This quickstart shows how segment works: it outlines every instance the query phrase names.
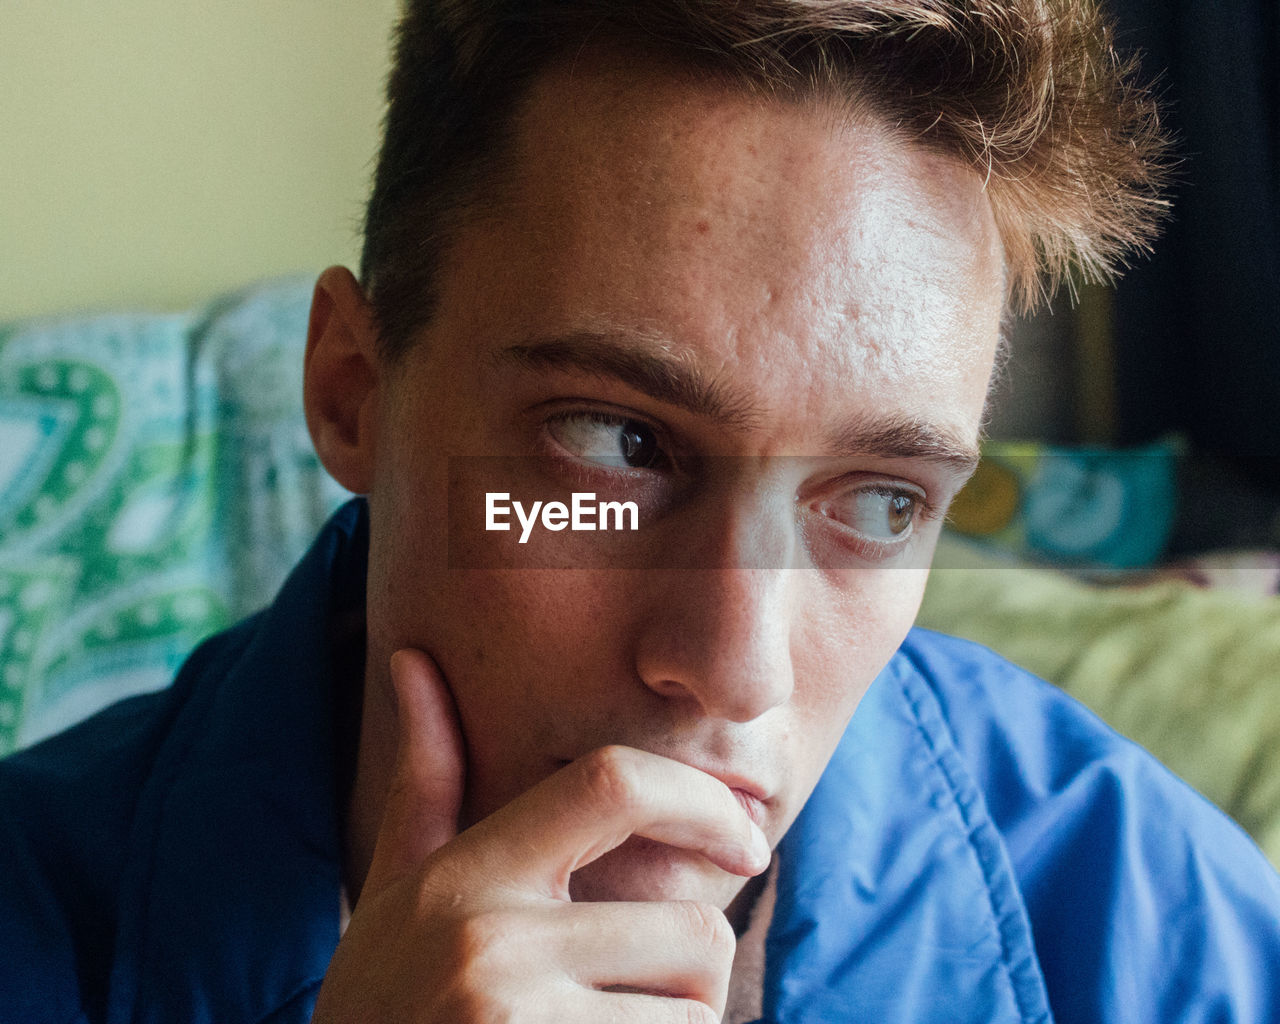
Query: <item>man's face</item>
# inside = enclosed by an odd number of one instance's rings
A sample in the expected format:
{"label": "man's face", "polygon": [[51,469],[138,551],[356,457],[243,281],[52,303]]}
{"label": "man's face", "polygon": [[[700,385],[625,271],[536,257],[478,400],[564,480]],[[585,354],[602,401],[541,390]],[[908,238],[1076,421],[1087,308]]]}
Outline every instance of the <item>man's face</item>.
{"label": "man's face", "polygon": [[[638,747],[705,769],[734,787],[773,843],[781,837],[810,793],[861,696],[905,636],[918,607],[942,512],[964,479],[976,441],[1003,302],[1000,248],[979,175],[893,139],[871,123],[853,123],[822,104],[786,105],[658,73],[579,67],[541,77],[521,112],[502,205],[468,220],[445,262],[438,315],[382,386],[372,492],[368,686],[387,692],[386,662],[396,648],[418,646],[438,661],[456,701],[468,755],[464,823],[477,821],[571,760],[606,743]],[[700,857],[634,838],[573,877],[578,899],[704,899],[726,906],[743,883]],[[502,490],[527,503],[582,492],[638,503],[638,534],[531,531],[486,532],[484,494]]]}

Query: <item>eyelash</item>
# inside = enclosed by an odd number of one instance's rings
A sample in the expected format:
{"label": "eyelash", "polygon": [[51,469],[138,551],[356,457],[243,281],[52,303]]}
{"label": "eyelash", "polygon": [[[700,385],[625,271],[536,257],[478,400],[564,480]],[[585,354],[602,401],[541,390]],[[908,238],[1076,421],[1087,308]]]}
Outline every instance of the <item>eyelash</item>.
{"label": "eyelash", "polygon": [[634,422],[645,426],[659,436],[661,432],[657,427],[641,417],[633,415],[599,409],[584,409],[559,412],[549,418],[549,422],[563,422],[575,420],[583,420],[609,426],[618,426]]}
{"label": "eyelash", "polygon": [[571,459],[579,466],[590,465],[592,471],[602,470],[606,472],[651,472],[659,469],[669,472],[676,468],[676,461],[664,431],[655,424],[642,417],[627,413],[588,408],[567,410],[553,414],[544,422],[549,426],[554,423],[566,423],[576,421],[584,421],[610,427],[621,427],[631,423],[640,426],[653,434],[660,455],[664,463],[663,467],[628,467],[624,469],[608,469],[598,464],[593,464],[566,451],[554,437],[546,438],[547,443],[561,449],[554,453],[560,457]]}
{"label": "eyelash", "polygon": [[945,516],[945,510],[940,508],[924,494],[913,489],[896,487],[888,485],[874,485],[863,490],[888,497],[903,497],[908,498],[916,504],[916,513],[914,517],[926,522],[930,522]]}

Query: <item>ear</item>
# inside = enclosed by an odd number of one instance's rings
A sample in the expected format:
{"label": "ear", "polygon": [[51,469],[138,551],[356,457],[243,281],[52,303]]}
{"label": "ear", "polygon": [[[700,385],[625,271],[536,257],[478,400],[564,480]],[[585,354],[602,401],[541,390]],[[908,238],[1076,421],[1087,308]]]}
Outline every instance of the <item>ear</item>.
{"label": "ear", "polygon": [[374,476],[382,368],[377,348],[377,334],[371,309],[361,287],[345,267],[330,267],[317,279],[311,307],[304,370],[304,405],[308,429],[321,462],[336,481],[355,493],[369,493]]}

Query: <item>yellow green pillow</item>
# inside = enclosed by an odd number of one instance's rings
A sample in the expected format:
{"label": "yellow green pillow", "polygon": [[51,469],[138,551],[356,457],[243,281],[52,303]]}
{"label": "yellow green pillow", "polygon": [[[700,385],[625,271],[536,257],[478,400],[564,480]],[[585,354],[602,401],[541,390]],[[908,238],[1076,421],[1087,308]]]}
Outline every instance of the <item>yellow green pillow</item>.
{"label": "yellow green pillow", "polygon": [[1090,585],[1061,573],[1001,560],[955,538],[943,538],[918,621],[921,625],[981,642],[1078,698],[1118,731],[1137,741],[1239,822],[1280,868],[1280,598],[1204,589],[1173,581],[1131,587]]}

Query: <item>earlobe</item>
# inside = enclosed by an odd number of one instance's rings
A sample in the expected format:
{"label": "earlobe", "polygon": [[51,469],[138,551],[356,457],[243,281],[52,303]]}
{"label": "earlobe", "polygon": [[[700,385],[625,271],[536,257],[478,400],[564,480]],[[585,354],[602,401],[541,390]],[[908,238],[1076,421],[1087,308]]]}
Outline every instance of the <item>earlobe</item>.
{"label": "earlobe", "polygon": [[311,307],[304,370],[304,403],[307,425],[322,464],[339,483],[355,493],[368,493],[373,481],[376,452],[377,417],[381,376],[377,345],[377,333],[367,299],[351,272],[343,267],[330,267],[317,279]]}

